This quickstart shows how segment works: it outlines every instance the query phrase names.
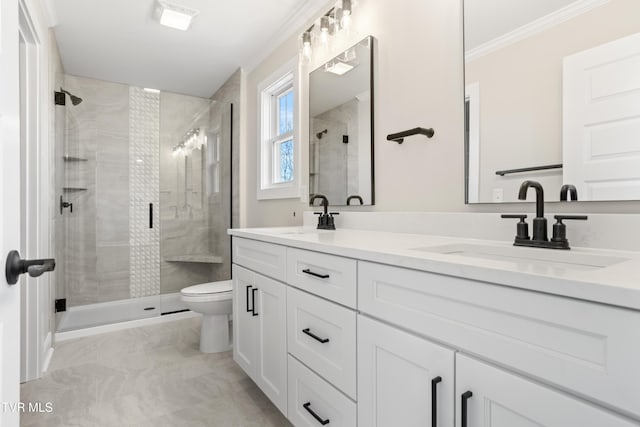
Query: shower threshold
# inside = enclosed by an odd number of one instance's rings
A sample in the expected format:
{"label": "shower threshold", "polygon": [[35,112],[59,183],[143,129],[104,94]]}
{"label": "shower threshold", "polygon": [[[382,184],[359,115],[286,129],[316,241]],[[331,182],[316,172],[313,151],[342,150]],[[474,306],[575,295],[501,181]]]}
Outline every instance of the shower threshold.
{"label": "shower threshold", "polygon": [[[67,311],[63,312],[58,326],[57,333],[66,332],[101,326],[133,321],[142,319],[159,318],[163,312],[175,312],[187,307],[182,307],[176,306],[174,295],[162,295],[162,298],[159,295],[147,297],[127,299],[101,303],[90,304],[68,308]],[[171,300],[170,304],[163,304],[167,299]],[[168,310],[162,310],[163,305]]]}

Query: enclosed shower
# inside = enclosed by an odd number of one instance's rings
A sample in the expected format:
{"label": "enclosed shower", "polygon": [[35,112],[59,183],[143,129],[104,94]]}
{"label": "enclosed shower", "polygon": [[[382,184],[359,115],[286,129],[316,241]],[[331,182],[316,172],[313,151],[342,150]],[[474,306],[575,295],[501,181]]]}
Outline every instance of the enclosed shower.
{"label": "enclosed shower", "polygon": [[231,191],[232,105],[207,99],[108,82],[64,75],[55,96],[56,156],[56,197],[59,213],[55,222],[56,292],[57,330],[62,332],[161,315],[185,310],[179,299],[179,289],[195,284],[230,278],[230,245],[226,231],[231,225]]}

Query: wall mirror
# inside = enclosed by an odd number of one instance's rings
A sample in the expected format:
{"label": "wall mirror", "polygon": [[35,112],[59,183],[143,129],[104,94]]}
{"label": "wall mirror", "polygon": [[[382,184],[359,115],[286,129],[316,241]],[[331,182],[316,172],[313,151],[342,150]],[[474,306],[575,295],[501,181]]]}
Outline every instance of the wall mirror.
{"label": "wall mirror", "polygon": [[465,160],[467,203],[496,203],[517,201],[518,188],[523,180],[535,180],[543,183],[546,200],[559,201],[561,187],[566,184],[575,185],[579,201],[639,200],[640,193],[640,0],[464,0],[465,82]]}
{"label": "wall mirror", "polygon": [[373,37],[369,36],[324,64],[309,74],[309,157],[310,161],[309,174],[309,195],[321,194],[327,197],[331,205],[337,206],[352,205],[374,205],[373,156]]}

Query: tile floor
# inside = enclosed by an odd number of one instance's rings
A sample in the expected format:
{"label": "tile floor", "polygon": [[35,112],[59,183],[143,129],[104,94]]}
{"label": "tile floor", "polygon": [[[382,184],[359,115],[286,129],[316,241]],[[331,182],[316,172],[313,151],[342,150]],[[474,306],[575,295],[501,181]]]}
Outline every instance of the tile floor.
{"label": "tile floor", "polygon": [[199,329],[199,318],[194,318],[67,341],[57,344],[50,367],[44,378],[21,385],[22,402],[53,402],[53,413],[24,413],[21,420],[21,426],[28,427],[45,426],[84,427],[131,426],[140,427],[269,426],[291,426],[269,400],[234,362],[231,353],[203,354],[198,351]]}

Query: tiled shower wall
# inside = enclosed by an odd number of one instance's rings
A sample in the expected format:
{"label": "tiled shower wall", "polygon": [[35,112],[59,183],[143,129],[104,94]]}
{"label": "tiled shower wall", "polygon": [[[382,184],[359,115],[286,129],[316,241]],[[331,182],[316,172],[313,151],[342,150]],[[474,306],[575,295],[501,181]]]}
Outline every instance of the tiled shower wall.
{"label": "tiled shower wall", "polygon": [[129,116],[128,87],[123,85],[65,75],[64,87],[72,93],[83,98],[83,103],[73,107],[67,99],[66,114],[66,140],[65,155],[78,159],[64,161],[64,198],[73,204],[73,214],[68,210],[64,211],[65,225],[65,292],[68,305],[73,306],[129,298],[129,166]]}
{"label": "tiled shower wall", "polygon": [[[217,198],[206,199],[191,193],[188,200],[178,194],[178,179],[184,180],[184,165],[180,166],[170,154],[172,148],[192,123],[195,114],[203,109],[208,109],[202,120],[206,126],[226,126],[224,132],[229,133],[230,118],[228,113],[222,118],[215,119],[218,110],[209,109],[210,100],[168,93],[158,95],[125,85],[65,75],[63,87],[84,100],[80,105],[62,107],[66,121],[63,154],[79,159],[63,161],[64,200],[73,203],[73,213],[66,210],[63,215],[64,286],[68,307],[178,291],[189,284],[229,278],[228,228],[230,207],[228,156],[224,160],[222,192]],[[198,254],[203,253],[219,255],[224,259],[222,264],[194,263],[167,261],[164,256]],[[154,204],[154,229],[149,229],[149,202]],[[198,164],[193,164],[190,172],[198,174]],[[190,193],[198,189],[190,185]],[[194,197],[200,197],[200,206]],[[215,211],[215,218],[208,213]]]}
{"label": "tiled shower wall", "polygon": [[129,187],[129,203],[130,273],[130,294],[133,298],[160,294],[160,242],[159,203],[159,139],[160,117],[160,94],[148,92],[136,87],[129,87],[129,170],[130,174]]}

